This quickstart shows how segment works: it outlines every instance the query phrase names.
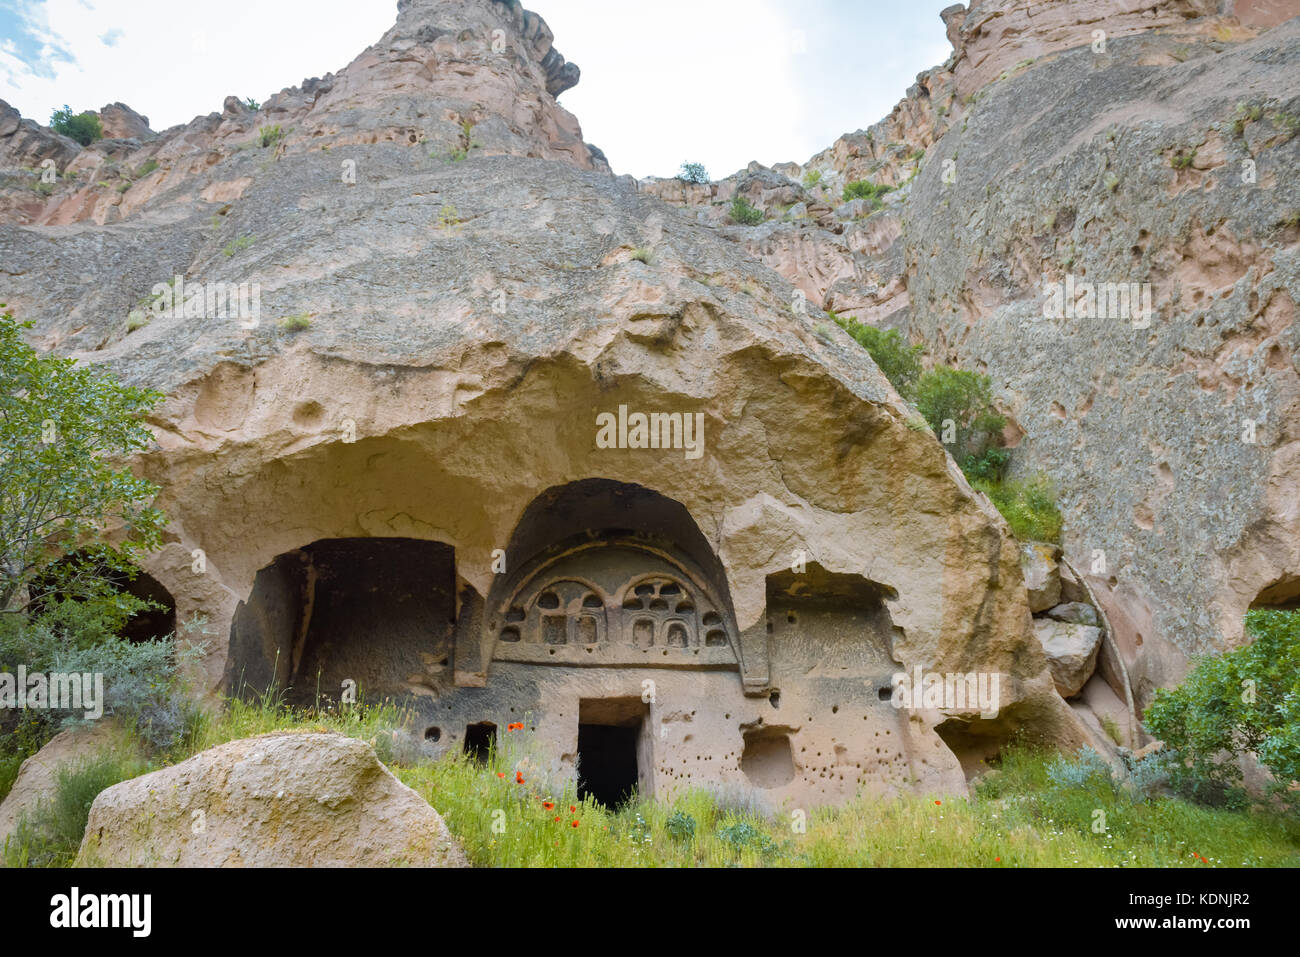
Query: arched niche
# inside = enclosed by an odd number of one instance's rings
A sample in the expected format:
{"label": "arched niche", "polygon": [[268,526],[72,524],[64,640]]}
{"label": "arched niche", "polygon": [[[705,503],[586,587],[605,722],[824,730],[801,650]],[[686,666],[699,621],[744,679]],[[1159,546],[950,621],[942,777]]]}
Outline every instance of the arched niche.
{"label": "arched niche", "polygon": [[484,684],[488,660],[583,666],[738,667],[737,636],[722,565],[683,505],[645,487],[603,480],[587,480],[544,492],[524,512],[507,549],[507,573],[499,576],[487,600],[480,647],[457,647],[457,683]]}

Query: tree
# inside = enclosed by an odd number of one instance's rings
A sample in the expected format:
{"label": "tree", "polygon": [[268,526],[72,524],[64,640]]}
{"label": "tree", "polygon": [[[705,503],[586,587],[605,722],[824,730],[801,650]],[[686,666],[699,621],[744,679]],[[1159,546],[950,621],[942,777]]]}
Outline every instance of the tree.
{"label": "tree", "polygon": [[1300,611],[1257,609],[1247,612],[1244,626],[1254,642],[1235,650],[1199,659],[1180,687],[1158,690],[1144,717],[1147,730],[1163,741],[1172,758],[1173,783],[1187,794],[1203,799],[1240,801],[1241,771],[1234,757],[1252,751],[1273,774],[1283,788],[1300,779]]}
{"label": "tree", "polygon": [[63,108],[52,113],[50,125],[53,130],[74,140],[84,147],[103,137],[102,123],[96,113],[89,111],[74,115],[67,104]]}
{"label": "tree", "polygon": [[[44,598],[114,600],[113,576],[134,576],[136,554],[158,546],[164,521],[162,513],[149,505],[159,490],[153,483],[138,477],[114,459],[146,448],[154,437],[141,420],[162,397],[161,393],[124,386],[107,370],[55,356],[41,356],[23,341],[20,330],[31,326],[0,313],[0,612],[21,612]],[[109,544],[109,525],[121,525]]]}
{"label": "tree", "polygon": [[843,319],[833,316],[852,338],[866,349],[877,366],[903,398],[910,400],[914,397],[916,382],[922,374],[921,358],[923,346],[908,346],[897,329],[883,330],[857,321],[851,318]]}
{"label": "tree", "polygon": [[979,458],[996,445],[998,435],[1006,423],[1005,418],[997,414],[992,401],[991,381],[989,376],[941,365],[919,376],[915,390],[915,402],[918,410],[958,463],[966,463],[969,457]]}
{"label": "tree", "polygon": [[688,183],[703,184],[709,184],[711,180],[704,165],[700,163],[695,163],[687,162],[682,164],[678,178]]}

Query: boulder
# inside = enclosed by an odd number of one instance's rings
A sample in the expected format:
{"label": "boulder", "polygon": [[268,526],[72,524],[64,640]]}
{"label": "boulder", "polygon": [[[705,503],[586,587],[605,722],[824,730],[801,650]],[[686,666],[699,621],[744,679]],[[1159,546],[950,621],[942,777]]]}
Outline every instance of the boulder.
{"label": "boulder", "polygon": [[131,139],[144,140],[153,138],[154,134],[149,125],[149,120],[123,103],[117,102],[104,106],[98,113],[102,125],[104,139]]}
{"label": "boulder", "polygon": [[32,813],[40,801],[48,801],[53,794],[60,768],[102,752],[136,747],[114,722],[105,722],[71,728],[56,735],[37,752],[23,762],[12,787],[0,806],[0,849],[15,829],[22,815]]}
{"label": "boulder", "polygon": [[1028,593],[1031,612],[1035,613],[1044,612],[1060,603],[1061,585],[1058,560],[1059,548],[1048,543],[1028,542],[1020,545],[1021,564]]}
{"label": "boulder", "polygon": [[1097,610],[1090,605],[1082,602],[1074,601],[1062,603],[1051,608],[1045,613],[1047,617],[1057,621],[1099,627],[1101,623]]}
{"label": "boulder", "polygon": [[1081,691],[1094,670],[1101,641],[1101,628],[1055,620],[1048,618],[1034,620],[1035,632],[1047,657],[1050,672],[1058,693],[1064,698],[1072,697]]}
{"label": "boulder", "polygon": [[334,733],[277,733],[229,742],[201,753],[180,764],[119,784],[102,792],[93,804],[77,861],[105,866],[261,866],[369,867],[398,865],[447,867],[468,866],[464,854],[433,807],[389,773],[366,743]]}

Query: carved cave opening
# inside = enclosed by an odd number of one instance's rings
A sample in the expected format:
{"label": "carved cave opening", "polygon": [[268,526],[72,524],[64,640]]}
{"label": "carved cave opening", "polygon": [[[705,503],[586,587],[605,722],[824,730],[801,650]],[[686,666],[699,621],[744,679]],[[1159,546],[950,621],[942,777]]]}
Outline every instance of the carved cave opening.
{"label": "carved cave opening", "polygon": [[324,539],[280,556],[257,574],[249,599],[238,606],[232,625],[225,686],[235,695],[261,694],[270,688],[284,691],[288,703],[300,705],[337,700],[353,686],[359,699],[374,700],[421,690],[445,664],[451,645],[456,609],[455,550],[441,543],[399,538]]}
{"label": "carved cave opening", "polygon": [[580,699],[578,733],[578,794],[580,798],[590,797],[609,808],[617,808],[636,795],[647,796],[653,791],[653,746],[647,705],[637,698]]}
{"label": "carved cave opening", "polygon": [[[59,564],[62,570],[70,572],[77,566],[67,564],[88,562],[95,570],[94,575],[107,581],[118,591],[139,599],[153,603],[154,607],[144,608],[133,615],[118,629],[118,635],[133,644],[174,634],[176,627],[176,612],[175,601],[169,590],[151,575],[137,568],[132,576],[120,571],[107,569],[91,556],[81,552],[62,559]],[[41,596],[33,600],[33,610],[39,612],[42,607],[56,603],[64,597],[53,585],[55,580],[53,576],[33,582],[32,593]]]}
{"label": "carved cave opening", "polygon": [[472,760],[481,765],[487,765],[490,759],[491,753],[495,749],[497,737],[497,725],[490,721],[483,721],[467,725],[464,737],[463,751]]}

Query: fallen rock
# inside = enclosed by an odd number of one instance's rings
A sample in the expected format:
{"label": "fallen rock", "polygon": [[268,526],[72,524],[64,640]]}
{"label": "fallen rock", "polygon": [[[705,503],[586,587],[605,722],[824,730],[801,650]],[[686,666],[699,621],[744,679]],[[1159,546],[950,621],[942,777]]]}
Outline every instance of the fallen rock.
{"label": "fallen rock", "polygon": [[366,743],[334,733],[278,733],[230,742],[199,754],[182,763],[109,788],[99,795],[92,807],[77,862],[102,866],[239,866],[270,867],[467,866],[467,860],[435,809],[386,770]]}
{"label": "fallen rock", "polygon": [[22,763],[11,790],[0,805],[0,849],[15,829],[22,815],[33,813],[40,801],[47,801],[53,796],[59,770],[65,765],[120,748],[134,748],[115,723],[107,722],[76,727],[63,731],[56,735],[37,752]]}
{"label": "fallen rock", "polygon": [[1058,621],[1097,627],[1101,624],[1098,612],[1091,605],[1081,602],[1074,601],[1062,603],[1051,608],[1046,612],[1047,617]]}
{"label": "fallen rock", "polygon": [[1049,618],[1034,620],[1034,629],[1048,660],[1049,669],[1058,692],[1064,698],[1069,698],[1079,693],[1093,673],[1101,640],[1101,628],[1053,620]]}
{"label": "fallen rock", "polygon": [[1046,611],[1060,603],[1061,587],[1058,560],[1059,549],[1054,545],[1037,542],[1021,543],[1021,563],[1028,592],[1031,612],[1036,613]]}

